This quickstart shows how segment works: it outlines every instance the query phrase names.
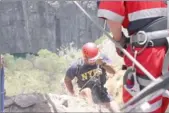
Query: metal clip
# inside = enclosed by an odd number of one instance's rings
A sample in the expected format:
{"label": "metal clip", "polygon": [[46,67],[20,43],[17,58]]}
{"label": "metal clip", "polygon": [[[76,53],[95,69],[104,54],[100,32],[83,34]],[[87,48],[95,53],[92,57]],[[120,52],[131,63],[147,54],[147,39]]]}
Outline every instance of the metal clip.
{"label": "metal clip", "polygon": [[147,43],[151,43],[150,44],[149,46],[153,47],[154,46],[154,42],[151,40]]}
{"label": "metal clip", "polygon": [[[136,70],[134,66],[135,66],[134,63],[132,65],[130,68],[128,68],[128,71],[131,71],[127,73],[127,76],[131,78],[131,76],[134,77],[134,81],[133,82],[134,82],[133,86],[130,88],[127,87],[127,84],[124,85],[124,88],[133,96],[135,96],[140,91],[140,87],[139,84],[138,85],[137,78],[136,78]],[[134,52],[134,57],[136,59],[136,57],[138,52],[136,51]],[[130,69],[130,70],[129,70]]]}
{"label": "metal clip", "polygon": [[[144,31],[140,31],[137,33],[138,41],[137,43],[140,45],[144,45],[148,40],[148,38],[145,32]],[[144,37],[144,41],[139,41],[139,39],[143,39]]]}

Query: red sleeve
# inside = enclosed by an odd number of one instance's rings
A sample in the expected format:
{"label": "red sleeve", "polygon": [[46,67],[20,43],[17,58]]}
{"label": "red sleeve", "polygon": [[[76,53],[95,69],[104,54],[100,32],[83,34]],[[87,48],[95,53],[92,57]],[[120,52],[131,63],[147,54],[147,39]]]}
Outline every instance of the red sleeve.
{"label": "red sleeve", "polygon": [[119,22],[123,23],[123,22],[125,15],[125,11],[124,2],[122,1],[100,1],[98,8],[98,17],[108,19],[110,20]]}
{"label": "red sleeve", "polygon": [[124,28],[127,28],[129,24],[129,20],[127,15],[126,15],[122,24]]}
{"label": "red sleeve", "polygon": [[[125,9],[125,17],[123,23],[122,22],[123,27],[127,29],[129,24],[128,11],[129,10]],[[124,2],[124,7],[127,7],[126,4],[128,2]]]}

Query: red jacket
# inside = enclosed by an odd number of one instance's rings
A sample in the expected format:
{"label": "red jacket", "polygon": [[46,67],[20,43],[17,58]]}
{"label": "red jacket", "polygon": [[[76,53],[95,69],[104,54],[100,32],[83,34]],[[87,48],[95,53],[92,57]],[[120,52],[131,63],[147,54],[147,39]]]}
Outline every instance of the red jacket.
{"label": "red jacket", "polygon": [[[158,18],[163,16],[167,16],[167,5],[162,1],[155,2],[151,1],[100,1],[98,12],[98,17],[107,19],[119,22],[121,22],[124,28],[128,28],[127,29],[129,33],[130,34],[134,33],[138,31],[143,27],[152,21]],[[166,47],[154,47],[152,48],[148,48],[143,51],[142,54],[138,55],[137,57],[137,61],[142,65],[155,77],[157,77],[161,75],[162,66],[166,49],[164,48]],[[127,66],[131,66],[133,64],[132,63],[125,55],[124,59],[125,63]],[[140,70],[141,69],[136,68],[137,72],[143,75],[145,74]],[[129,53],[133,55],[130,48],[128,46],[127,50]],[[142,48],[136,48],[138,50]]]}
{"label": "red jacket", "polygon": [[166,16],[167,14],[167,5],[163,2],[165,1],[152,2],[154,1],[100,1],[98,12],[98,17],[100,17],[116,21],[121,22],[123,25],[123,27],[128,29],[129,33],[138,31],[141,28],[146,25],[150,22],[162,16]]}

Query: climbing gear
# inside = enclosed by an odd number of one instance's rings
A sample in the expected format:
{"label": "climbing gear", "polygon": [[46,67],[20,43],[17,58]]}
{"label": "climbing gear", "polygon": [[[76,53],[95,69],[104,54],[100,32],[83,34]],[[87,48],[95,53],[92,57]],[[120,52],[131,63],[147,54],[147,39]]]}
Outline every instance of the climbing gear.
{"label": "climbing gear", "polygon": [[153,47],[162,46],[166,45],[166,42],[165,37],[160,38],[159,39],[157,35],[157,38],[151,37],[147,38],[149,37],[145,37],[146,33],[146,32],[150,32],[155,31],[166,29],[167,27],[166,22],[167,24],[167,19],[166,17],[162,17],[158,19],[157,19],[154,21],[150,23],[139,31],[137,34],[132,35],[130,40],[130,44],[136,47],[144,47],[147,43],[147,47]]}
{"label": "climbing gear", "polygon": [[98,104],[100,105],[98,105],[99,107],[99,112],[102,112],[101,107],[102,99],[105,99],[101,97],[106,96],[107,96],[106,90],[103,85],[101,77],[102,75],[102,70],[98,64],[97,66],[97,70],[95,74],[95,75],[92,76],[82,87],[79,91],[79,94],[85,87],[89,87],[91,89],[92,97],[93,101]]}
{"label": "climbing gear", "polygon": [[[153,22],[148,25],[136,34],[134,34],[131,38],[131,42],[130,42],[132,46],[137,47],[142,47],[142,51],[141,49],[140,54],[146,48],[152,47],[165,46],[167,49],[163,62],[162,73],[163,76],[168,76],[169,74],[168,70],[169,62],[169,37],[164,36],[167,35],[167,32],[164,30],[163,29],[167,28],[166,22],[167,24],[167,18],[165,17],[162,18],[160,18]],[[145,78],[147,77],[137,76],[137,78],[138,82],[141,86],[146,87],[152,82],[152,80]],[[164,94],[162,95],[167,95],[168,98],[169,96],[168,90],[166,87],[166,91],[162,88],[166,86],[164,86],[160,88],[159,89],[157,92],[153,93],[152,91],[150,94],[152,93],[157,97],[159,95]],[[138,103],[136,103],[130,110],[136,106],[136,105],[138,106],[140,102]],[[153,31],[157,31],[156,34],[152,34],[151,32]],[[165,31],[163,33],[157,30],[161,30]],[[146,103],[146,105],[147,107],[149,103]],[[150,89],[146,92],[148,93]],[[152,98],[150,95],[149,98],[150,96],[152,100]],[[168,75],[166,74],[167,72],[168,74]],[[142,101],[143,103],[143,98]],[[146,110],[147,111],[149,108]],[[144,106],[143,108],[145,108]],[[146,33],[147,32],[149,33]],[[140,99],[141,101],[141,98]]]}
{"label": "climbing gear", "polygon": [[[85,87],[90,86],[94,87],[96,85],[100,85],[101,84],[100,75],[102,74],[102,70],[99,68],[98,67],[97,65],[97,70],[95,74],[96,75],[94,75],[83,85],[79,91],[80,93]],[[91,89],[92,89],[92,88],[91,87]]]}
{"label": "climbing gear", "polygon": [[[157,31],[158,30],[162,30],[162,29],[167,28],[166,22],[167,24],[167,18],[165,17],[161,17],[163,18],[160,18],[153,22],[148,25],[136,34],[131,37],[131,42],[130,40],[131,45],[135,46],[136,47],[143,47],[142,51],[147,47],[152,47],[165,46],[167,47],[167,51],[163,62],[162,74],[166,73],[167,71],[168,73],[169,59],[168,61],[169,57],[169,37],[167,37],[165,36],[169,33],[167,31],[163,30],[164,32],[163,33],[159,31]],[[156,30],[156,34],[153,34],[150,32],[149,31],[154,31],[155,30]],[[147,31],[149,32],[147,33],[144,31]],[[156,27],[157,26],[159,27]]]}
{"label": "climbing gear", "polygon": [[121,36],[121,37],[120,41],[118,41],[123,48],[126,48],[127,46],[130,42],[130,38],[126,36],[125,35],[122,31]]}
{"label": "climbing gear", "polygon": [[[162,30],[167,28],[166,22],[167,24],[167,18],[165,17],[162,18],[160,18],[153,22],[148,25],[136,34],[134,34],[131,38],[131,42],[130,42],[132,46],[130,47],[139,47],[143,48],[139,51],[139,54],[144,51],[145,48],[153,47],[164,46],[167,48],[167,52],[166,53],[163,61],[162,74],[164,77],[164,74],[168,72],[169,60],[168,62],[169,56],[169,37],[162,36],[160,31],[157,30]],[[145,78],[147,77],[137,76],[138,84],[144,87],[148,86],[152,81],[152,80]],[[169,98],[168,88],[166,91],[162,90],[159,89],[159,96],[160,94],[167,95]],[[159,31],[155,33],[157,34],[149,34],[149,36],[146,32],[150,33],[154,31]],[[148,102],[144,105],[148,106],[149,103]],[[156,97],[158,96],[157,92],[156,94],[155,92]],[[146,110],[147,111],[149,108],[146,109]],[[141,108],[143,109],[146,107]],[[150,104],[149,106],[151,106]],[[152,100],[152,97],[151,98]],[[151,107],[150,108],[151,110]]]}
{"label": "climbing gear", "polygon": [[99,50],[96,44],[91,42],[87,42],[89,43],[84,44],[82,48],[82,52],[84,56],[87,60],[91,62],[95,62],[97,58],[98,58],[100,54],[99,55]]}
{"label": "climbing gear", "polygon": [[137,53],[139,54],[145,50],[145,48],[151,47],[164,46],[167,44],[166,41],[165,37],[161,38],[155,38],[157,39],[152,38],[152,40],[150,36],[150,38],[146,37],[145,38],[146,32],[150,32],[160,30],[166,29],[167,27],[166,22],[167,24],[167,19],[166,17],[162,17],[150,23],[139,31],[137,34],[133,34],[130,39],[130,43],[132,46],[130,47],[139,47],[143,48]]}
{"label": "climbing gear", "polygon": [[[124,78],[123,85],[124,83],[124,88],[133,96],[135,96],[139,91],[140,93],[140,86],[138,82],[137,83],[136,71],[135,67],[133,66],[135,66],[133,62],[133,65],[127,69],[124,75],[124,76],[123,80]],[[137,51],[135,51],[134,57],[136,60],[137,52]],[[126,83],[129,79],[132,83],[130,84]]]}
{"label": "climbing gear", "polygon": [[[131,109],[130,110],[135,107],[139,105],[141,105],[139,104],[145,101],[144,99],[148,97],[154,98],[163,93],[167,90],[169,89],[169,83],[168,85],[169,77],[169,72],[168,72],[163,75],[165,76],[162,76],[153,81],[146,87],[142,90],[136,95],[125,104],[121,109],[122,110],[123,110],[129,106],[129,105],[133,105]],[[155,93],[155,97],[154,95]]]}
{"label": "climbing gear", "polygon": [[101,77],[103,73],[102,70],[98,64],[97,66],[97,70],[95,74],[96,75],[94,75],[83,85],[79,91],[79,93],[85,88],[87,87],[91,89],[91,92],[93,96],[92,98],[94,102],[99,103],[100,103],[103,101],[99,99],[103,99],[100,97],[103,96],[107,94],[103,85],[104,85],[102,81]]}
{"label": "climbing gear", "polygon": [[[130,42],[130,38],[125,36],[125,35],[122,31],[121,35],[122,33],[121,39],[122,40],[118,41],[121,46],[125,49],[127,48],[127,46]],[[116,51],[119,56],[123,57],[124,55],[124,54],[120,49],[116,47]]]}

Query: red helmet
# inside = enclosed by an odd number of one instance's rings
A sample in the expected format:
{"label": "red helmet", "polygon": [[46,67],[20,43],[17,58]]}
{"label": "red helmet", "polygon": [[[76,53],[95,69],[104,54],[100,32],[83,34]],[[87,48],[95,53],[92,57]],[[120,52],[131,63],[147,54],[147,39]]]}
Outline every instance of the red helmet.
{"label": "red helmet", "polygon": [[92,42],[87,42],[89,43],[84,44],[82,48],[82,52],[85,58],[86,56],[88,59],[89,60],[94,60],[98,58],[99,54],[99,50],[96,44]]}

